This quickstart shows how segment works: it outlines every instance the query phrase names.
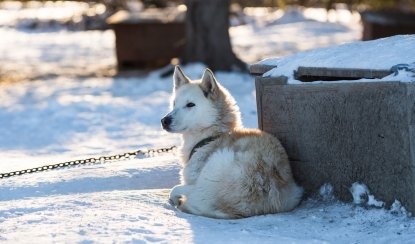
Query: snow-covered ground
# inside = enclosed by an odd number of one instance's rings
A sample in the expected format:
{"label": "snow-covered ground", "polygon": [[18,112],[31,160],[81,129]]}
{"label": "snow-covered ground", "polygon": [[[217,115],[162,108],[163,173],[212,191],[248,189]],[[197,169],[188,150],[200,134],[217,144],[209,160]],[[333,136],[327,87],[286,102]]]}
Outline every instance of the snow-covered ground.
{"label": "snow-covered ground", "polygon": [[[415,236],[415,222],[398,204],[391,210],[339,202],[330,195],[330,186],[323,187],[321,196],[306,200],[293,212],[234,220],[217,220],[181,213],[167,203],[168,189],[179,183],[180,162],[175,155],[165,154],[157,157],[77,167],[27,175],[0,180],[0,242],[21,243],[79,242],[84,243],[130,242],[197,243],[413,243]],[[156,148],[180,144],[179,136],[162,131],[159,125],[160,118],[167,112],[171,86],[171,77],[160,78],[160,70],[142,76],[113,77],[107,71],[115,68],[114,37],[111,31],[68,32],[64,30],[46,31],[25,31],[10,27],[0,27],[0,77],[8,82],[0,82],[0,173],[74,159],[118,153],[143,148]],[[276,57],[307,49],[358,40],[360,28],[355,22],[327,22],[307,19],[302,13],[293,11],[267,22],[260,16],[254,17],[250,25],[233,27],[231,31],[235,48],[240,56],[251,62],[264,57]],[[244,123],[247,127],[257,127],[257,118],[253,77],[246,74],[218,72],[217,77],[235,97],[241,109]],[[192,78],[199,78],[205,66],[198,64],[184,66],[185,72]],[[355,195],[368,190],[356,185]]]}

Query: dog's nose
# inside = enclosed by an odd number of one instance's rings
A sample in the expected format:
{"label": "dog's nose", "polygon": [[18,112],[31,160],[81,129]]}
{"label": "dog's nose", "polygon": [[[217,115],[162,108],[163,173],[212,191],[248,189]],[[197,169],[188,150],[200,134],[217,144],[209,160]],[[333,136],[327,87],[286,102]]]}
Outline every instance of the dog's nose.
{"label": "dog's nose", "polygon": [[172,120],[170,116],[165,116],[167,117],[162,118],[161,122],[163,129],[165,129],[169,128],[170,124],[171,124]]}

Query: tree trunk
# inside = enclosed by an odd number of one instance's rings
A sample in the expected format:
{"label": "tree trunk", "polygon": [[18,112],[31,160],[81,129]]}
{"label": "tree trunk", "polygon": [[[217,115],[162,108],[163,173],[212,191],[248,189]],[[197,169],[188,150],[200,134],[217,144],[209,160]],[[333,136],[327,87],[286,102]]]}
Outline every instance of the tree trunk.
{"label": "tree trunk", "polygon": [[229,34],[229,10],[230,0],[184,0],[187,7],[186,24],[186,48],[184,56],[182,59],[183,63],[197,62],[201,62],[205,64],[212,70],[223,70],[227,71],[234,70],[246,70],[246,65],[233,53]]}

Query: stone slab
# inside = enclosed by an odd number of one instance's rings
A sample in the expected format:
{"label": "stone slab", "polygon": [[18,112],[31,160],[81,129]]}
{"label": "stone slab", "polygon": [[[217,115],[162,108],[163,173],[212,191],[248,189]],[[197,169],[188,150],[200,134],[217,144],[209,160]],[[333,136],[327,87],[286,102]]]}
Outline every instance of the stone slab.
{"label": "stone slab", "polygon": [[397,81],[367,82],[287,84],[286,77],[256,77],[256,86],[259,128],[274,135],[279,138],[286,149],[291,161],[294,175],[297,180],[305,189],[307,194],[315,194],[323,184],[328,183],[333,185],[335,195],[342,200],[349,201],[353,199],[349,189],[354,182],[366,184],[373,195],[390,206],[396,198],[410,211],[415,213],[415,85],[411,83],[404,83]]}

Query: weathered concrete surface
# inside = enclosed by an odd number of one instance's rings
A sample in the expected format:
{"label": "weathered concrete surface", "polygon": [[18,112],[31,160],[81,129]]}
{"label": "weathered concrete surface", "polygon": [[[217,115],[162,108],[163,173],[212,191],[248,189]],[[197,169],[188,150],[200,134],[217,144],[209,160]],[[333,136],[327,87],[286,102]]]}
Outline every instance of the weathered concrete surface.
{"label": "weathered concrete surface", "polygon": [[397,198],[410,212],[415,214],[415,85],[410,83],[392,82],[363,82],[287,85],[283,78],[267,78],[257,77],[256,81],[259,122],[260,129],[271,133],[277,136],[285,147],[290,158],[295,178],[305,189],[307,194],[315,193],[324,183],[331,183],[334,188],[334,193],[342,200],[350,201],[352,198],[349,189],[354,182],[359,182],[367,185],[371,193],[378,199],[385,201],[388,206]]}

